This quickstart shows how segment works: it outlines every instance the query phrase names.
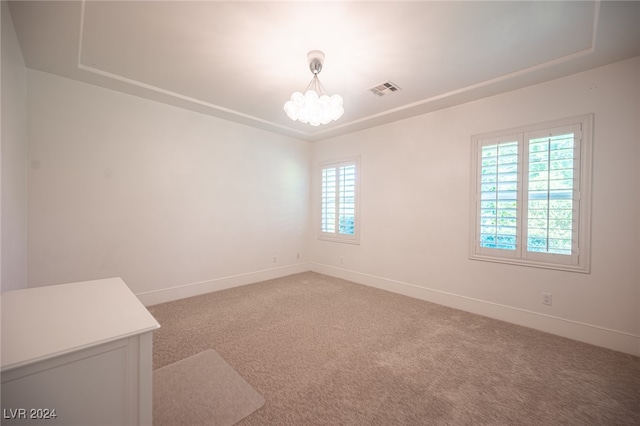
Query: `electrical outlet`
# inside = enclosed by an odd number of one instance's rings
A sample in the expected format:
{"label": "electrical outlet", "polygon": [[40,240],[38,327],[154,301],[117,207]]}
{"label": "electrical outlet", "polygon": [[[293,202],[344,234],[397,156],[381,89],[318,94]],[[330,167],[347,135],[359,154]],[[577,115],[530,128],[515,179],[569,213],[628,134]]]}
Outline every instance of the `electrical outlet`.
{"label": "electrical outlet", "polygon": [[344,257],[342,256],[340,256],[340,264],[344,264]]}
{"label": "electrical outlet", "polygon": [[273,263],[277,263],[277,256],[273,256]]}
{"label": "electrical outlet", "polygon": [[296,259],[299,260],[300,260],[300,253],[297,253],[296,255]]}
{"label": "electrical outlet", "polygon": [[552,305],[552,294],[550,293],[542,293],[542,303],[546,305]]}

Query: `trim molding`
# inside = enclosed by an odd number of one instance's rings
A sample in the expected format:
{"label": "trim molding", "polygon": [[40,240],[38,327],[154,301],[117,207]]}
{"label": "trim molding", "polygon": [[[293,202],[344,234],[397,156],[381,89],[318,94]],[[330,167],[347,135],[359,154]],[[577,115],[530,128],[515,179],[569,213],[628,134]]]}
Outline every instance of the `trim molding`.
{"label": "trim molding", "polygon": [[640,356],[640,336],[629,333],[613,330],[589,324],[494,303],[441,291],[367,274],[312,262],[310,266],[311,271],[355,282],[361,284],[438,304],[476,314],[504,321],[575,340],[633,355]]}
{"label": "trim molding", "polygon": [[259,282],[267,280],[309,271],[310,267],[309,262],[304,262],[291,265],[235,275],[217,278],[205,281],[187,284],[153,291],[139,293],[135,294],[145,307],[212,292]]}

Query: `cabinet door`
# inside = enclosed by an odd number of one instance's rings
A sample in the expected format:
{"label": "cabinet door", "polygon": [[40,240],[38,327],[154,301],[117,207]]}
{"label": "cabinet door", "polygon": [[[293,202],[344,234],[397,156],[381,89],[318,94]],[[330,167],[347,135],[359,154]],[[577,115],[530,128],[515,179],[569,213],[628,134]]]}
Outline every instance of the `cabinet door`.
{"label": "cabinet door", "polygon": [[132,407],[132,401],[137,401],[137,395],[132,395],[131,376],[132,354],[130,350],[129,338],[73,353],[5,372],[2,375],[2,425],[84,425],[124,425],[136,423],[137,403]]}

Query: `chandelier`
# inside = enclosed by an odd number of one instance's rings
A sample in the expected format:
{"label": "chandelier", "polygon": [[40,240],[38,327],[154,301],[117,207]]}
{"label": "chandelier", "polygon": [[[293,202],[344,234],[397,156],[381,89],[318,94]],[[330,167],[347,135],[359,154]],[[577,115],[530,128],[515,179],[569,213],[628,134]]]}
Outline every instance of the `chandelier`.
{"label": "chandelier", "polygon": [[294,92],[291,96],[290,100],[284,104],[284,109],[286,113],[292,120],[307,123],[313,126],[317,126],[321,124],[327,124],[332,121],[339,119],[344,113],[342,96],[338,95],[328,96],[319,80],[318,75],[322,69],[324,58],[324,53],[318,50],[314,50],[309,52],[307,56],[309,63],[309,67],[313,75],[313,78],[307,87],[304,94],[300,92]]}

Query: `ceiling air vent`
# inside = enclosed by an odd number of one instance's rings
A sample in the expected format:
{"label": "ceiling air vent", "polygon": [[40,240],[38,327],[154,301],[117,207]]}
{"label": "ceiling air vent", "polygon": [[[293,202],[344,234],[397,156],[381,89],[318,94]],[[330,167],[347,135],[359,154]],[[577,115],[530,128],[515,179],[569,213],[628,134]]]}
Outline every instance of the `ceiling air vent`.
{"label": "ceiling air vent", "polygon": [[382,96],[387,95],[400,90],[400,88],[396,85],[390,81],[389,81],[382,83],[373,87],[369,89],[372,93],[378,96]]}

